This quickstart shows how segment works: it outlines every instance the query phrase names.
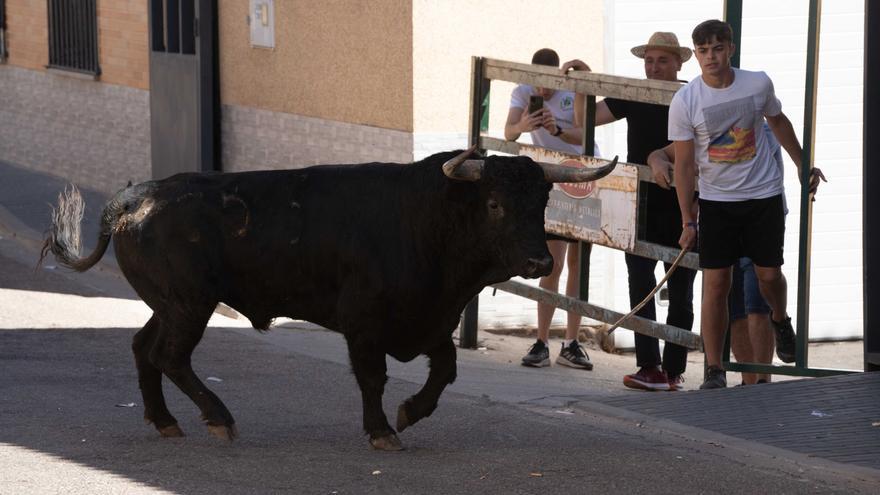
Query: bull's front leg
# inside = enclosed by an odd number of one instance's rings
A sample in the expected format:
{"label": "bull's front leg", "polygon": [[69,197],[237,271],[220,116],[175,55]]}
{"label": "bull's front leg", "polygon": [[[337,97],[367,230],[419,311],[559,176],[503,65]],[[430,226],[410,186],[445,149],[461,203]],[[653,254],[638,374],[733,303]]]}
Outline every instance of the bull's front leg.
{"label": "bull's front leg", "polygon": [[403,449],[402,444],[389,424],[382,408],[382,398],[387,377],[387,370],[384,350],[374,342],[357,335],[346,337],[352,368],[362,394],[363,412],[363,426],[370,439],[370,443],[374,449],[391,451]]}
{"label": "bull's front leg", "polygon": [[405,401],[399,406],[396,427],[400,433],[407,427],[414,424],[421,419],[430,416],[436,407],[440,396],[447,385],[453,383],[456,377],[456,351],[454,342],[450,339],[426,353],[429,358],[430,371],[426,383],[420,391]]}

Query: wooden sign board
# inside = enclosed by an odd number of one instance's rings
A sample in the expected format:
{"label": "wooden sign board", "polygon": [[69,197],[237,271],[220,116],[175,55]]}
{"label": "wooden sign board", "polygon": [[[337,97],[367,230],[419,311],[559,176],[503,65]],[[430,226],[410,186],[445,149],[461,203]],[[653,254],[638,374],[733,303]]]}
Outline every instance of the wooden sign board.
{"label": "wooden sign board", "polygon": [[[632,251],[635,241],[637,208],[638,166],[619,162],[614,171],[600,180],[586,183],[555,183],[545,213],[545,227],[548,232],[570,238],[628,251]],[[536,161],[580,168],[591,168],[603,165],[608,161],[586,156],[576,156],[527,145],[520,145],[519,154],[529,157]]]}

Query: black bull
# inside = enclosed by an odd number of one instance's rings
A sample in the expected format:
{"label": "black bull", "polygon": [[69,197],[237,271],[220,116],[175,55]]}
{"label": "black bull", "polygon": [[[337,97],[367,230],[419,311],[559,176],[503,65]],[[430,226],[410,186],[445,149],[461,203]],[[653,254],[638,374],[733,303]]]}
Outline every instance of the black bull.
{"label": "black bull", "polygon": [[211,433],[231,440],[236,434],[233,417],[218,397],[205,386],[192,369],[190,359],[218,302],[223,302],[246,316],[256,329],[267,330],[273,318],[282,316],[307,320],[343,334],[363,402],[363,425],[374,448],[396,450],[402,447],[382,409],[382,395],[386,379],[386,354],[406,363],[422,353],[430,359],[429,377],[421,390],[398,407],[397,432],[432,414],[443,389],[456,378],[456,351],[451,337],[464,307],[484,286],[518,276],[537,277],[549,274],[553,262],[545,243],[544,214],[552,182],[591,181],[608,174],[617,161],[597,169],[574,169],[537,163],[526,157],[493,157],[469,160],[469,152],[439,154],[410,165],[377,163],[229,174],[183,174],[124,188],[103,209],[98,246],[88,257],[79,258],[82,200],[75,188],[61,196],[41,258],[51,251],[62,265],[84,272],[100,260],[113,236],[117,261],[127,280],[154,313],[132,341],[146,418],[164,437],[184,434],[167,408],[161,385],[163,373],[197,404]]}

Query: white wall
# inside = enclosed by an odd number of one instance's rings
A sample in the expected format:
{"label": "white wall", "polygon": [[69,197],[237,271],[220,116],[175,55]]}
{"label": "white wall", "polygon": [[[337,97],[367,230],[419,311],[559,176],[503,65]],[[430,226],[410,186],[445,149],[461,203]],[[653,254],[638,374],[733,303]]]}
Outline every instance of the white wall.
{"label": "white wall", "polygon": [[[547,47],[557,51],[562,61],[574,58],[593,59],[597,67],[602,68],[603,34],[602,0],[571,2],[560,0],[537,2],[526,0],[449,0],[443,1],[413,0],[413,108],[414,158],[419,159],[432,153],[467,146],[471,56],[479,56],[528,63],[536,50]],[[495,133],[503,130],[513,84],[493,81],[490,96],[490,129]]]}

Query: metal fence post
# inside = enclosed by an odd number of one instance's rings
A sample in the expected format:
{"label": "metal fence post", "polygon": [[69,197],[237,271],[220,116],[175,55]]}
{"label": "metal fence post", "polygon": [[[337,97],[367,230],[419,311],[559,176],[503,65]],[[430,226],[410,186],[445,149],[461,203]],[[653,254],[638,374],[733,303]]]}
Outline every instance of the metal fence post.
{"label": "metal fence post", "polygon": [[[479,143],[480,133],[484,114],[488,109],[488,96],[490,88],[490,80],[483,77],[483,58],[475,56],[472,59],[470,109],[468,128],[469,128],[469,147]],[[463,348],[476,348],[477,344],[479,295],[478,293],[465,308],[461,326],[459,346]]]}

